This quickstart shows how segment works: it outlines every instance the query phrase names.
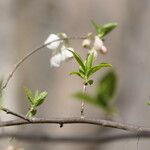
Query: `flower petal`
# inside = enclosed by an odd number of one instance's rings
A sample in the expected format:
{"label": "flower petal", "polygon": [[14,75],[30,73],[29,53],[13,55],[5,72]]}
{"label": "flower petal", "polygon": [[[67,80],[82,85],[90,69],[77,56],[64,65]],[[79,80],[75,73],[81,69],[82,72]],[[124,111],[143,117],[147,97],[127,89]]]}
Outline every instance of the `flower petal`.
{"label": "flower petal", "polygon": [[71,49],[69,50],[74,51],[73,48],[67,48],[64,46],[62,46],[61,49],[62,59],[63,57],[65,61],[67,59],[73,57],[73,54],[69,51],[66,49]]}
{"label": "flower petal", "polygon": [[63,54],[59,53],[57,54],[51,57],[53,58],[50,59],[50,63],[51,67],[60,67],[61,62],[65,60],[62,59],[62,55]]}
{"label": "flower petal", "polygon": [[95,50],[101,50],[101,49],[103,45],[103,41],[97,36],[95,36],[94,47]]}
{"label": "flower petal", "polygon": [[103,54],[106,54],[107,52],[107,48],[103,45],[101,48],[100,52]]}
{"label": "flower petal", "polygon": [[[46,41],[43,43],[46,44],[53,41],[61,39],[59,38],[60,37],[55,34],[50,34]],[[50,49],[57,49],[62,41],[58,41],[54,42],[50,44],[49,43],[46,47]]]}

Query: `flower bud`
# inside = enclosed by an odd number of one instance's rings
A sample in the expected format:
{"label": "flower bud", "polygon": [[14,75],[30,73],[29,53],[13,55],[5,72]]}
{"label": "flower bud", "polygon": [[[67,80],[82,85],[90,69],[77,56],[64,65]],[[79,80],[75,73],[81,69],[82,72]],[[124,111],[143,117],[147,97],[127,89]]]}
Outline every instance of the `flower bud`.
{"label": "flower bud", "polygon": [[84,39],[82,45],[82,47],[86,48],[90,48],[91,40],[89,39]]}
{"label": "flower bud", "polygon": [[101,48],[100,52],[103,54],[106,54],[107,52],[107,48],[103,45]]}
{"label": "flower bud", "polygon": [[94,47],[95,50],[100,51],[103,45],[103,41],[97,36],[95,36]]}

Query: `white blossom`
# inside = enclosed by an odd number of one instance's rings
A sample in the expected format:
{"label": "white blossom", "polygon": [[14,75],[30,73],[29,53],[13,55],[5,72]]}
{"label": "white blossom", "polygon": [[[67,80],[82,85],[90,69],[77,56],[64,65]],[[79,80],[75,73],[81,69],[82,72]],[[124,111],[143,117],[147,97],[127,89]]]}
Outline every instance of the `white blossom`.
{"label": "white blossom", "polygon": [[82,45],[82,47],[86,48],[90,48],[91,40],[89,39],[84,39]]}
{"label": "white blossom", "polygon": [[[50,34],[46,41],[45,40],[45,44],[46,44],[53,41],[58,40],[60,41],[58,41],[54,42],[47,45],[47,48],[52,50],[53,51],[52,56],[50,59],[50,66],[53,67],[58,67],[60,66],[62,62],[66,61],[70,58],[74,56],[73,55],[70,51],[67,50],[69,49],[73,51],[75,51],[71,48],[68,48],[67,35],[64,33],[58,33],[60,34],[55,35],[57,34]],[[63,39],[65,40],[60,40],[62,39]]]}
{"label": "white blossom", "polygon": [[73,54],[69,51],[67,50],[69,49],[73,51],[75,51],[71,48],[67,48],[64,46],[62,46],[61,49],[61,51],[55,55],[51,57],[53,58],[50,59],[50,63],[51,67],[60,67],[61,63],[68,60],[69,59],[73,57]]}
{"label": "white blossom", "polygon": [[106,54],[107,53],[107,49],[104,45],[103,41],[97,36],[95,36],[94,47],[93,47],[96,51],[100,51],[102,54]]}
{"label": "white blossom", "polygon": [[[44,43],[45,44],[48,44],[47,47],[46,45],[46,47],[52,50],[54,50],[58,48],[59,48],[60,44],[64,41],[59,39],[61,38],[57,35],[55,34],[50,34],[47,39]],[[55,40],[59,40],[57,41]],[[52,42],[54,41],[56,42]],[[49,42],[51,42],[53,43],[51,43]],[[49,43],[50,43],[49,45],[48,42]]]}

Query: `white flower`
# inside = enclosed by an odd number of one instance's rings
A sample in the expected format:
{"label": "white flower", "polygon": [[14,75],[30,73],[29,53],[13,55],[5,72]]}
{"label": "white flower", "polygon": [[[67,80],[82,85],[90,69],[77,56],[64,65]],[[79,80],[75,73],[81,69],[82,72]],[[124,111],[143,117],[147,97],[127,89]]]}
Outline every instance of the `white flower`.
{"label": "white flower", "polygon": [[97,36],[95,36],[94,47],[93,47],[96,51],[100,51],[102,54],[106,54],[107,53],[107,49],[104,45],[103,41]]}
{"label": "white flower", "polygon": [[[68,36],[64,33],[59,33],[61,34],[56,35],[58,34],[50,34],[46,41],[45,40],[44,44],[47,44],[49,45],[46,46],[48,48],[52,50],[55,49],[59,48],[60,44],[64,42],[64,41],[59,39],[63,38],[66,39],[67,37]],[[52,41],[56,41],[54,42]],[[53,43],[51,43],[50,42],[51,42]],[[51,44],[49,44],[48,43],[49,43]]]}
{"label": "white flower", "polygon": [[[73,57],[73,55],[70,51],[66,50],[69,49],[73,51],[75,51],[71,48],[68,48],[67,35],[64,33],[59,33],[58,35],[54,34],[50,34],[46,41],[45,40],[45,44],[47,44],[49,45],[46,46],[46,47],[52,50],[53,50],[53,55],[50,60],[50,63],[51,67],[59,67],[61,64],[63,62],[69,59],[69,58]],[[56,41],[54,40],[60,40],[55,42],[52,41]],[[49,44],[48,43],[50,43],[48,42],[54,42]],[[62,39],[67,39],[65,40],[61,40]]]}
{"label": "white flower", "polygon": [[[59,46],[63,41],[62,40],[54,42],[53,42],[53,41],[61,39],[60,38],[58,35],[54,34],[50,34],[46,41],[45,40],[44,44],[47,44],[49,45],[47,45],[46,47],[53,50],[53,49],[57,49]],[[52,42],[54,43],[49,44],[50,42]]]}
{"label": "white flower", "polygon": [[91,40],[89,39],[84,39],[82,45],[82,47],[86,48],[90,48]]}
{"label": "white flower", "polygon": [[51,57],[53,58],[50,59],[50,63],[51,67],[60,67],[61,63],[68,60],[69,59],[73,57],[73,54],[69,51],[67,50],[69,49],[73,51],[75,51],[71,48],[67,48],[64,46],[62,46],[61,49],[61,51],[55,55]]}

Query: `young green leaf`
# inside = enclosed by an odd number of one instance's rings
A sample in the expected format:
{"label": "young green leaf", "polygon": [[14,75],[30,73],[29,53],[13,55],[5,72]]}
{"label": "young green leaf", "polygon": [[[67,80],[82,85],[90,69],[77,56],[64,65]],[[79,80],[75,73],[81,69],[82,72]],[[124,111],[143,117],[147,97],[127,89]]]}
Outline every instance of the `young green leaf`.
{"label": "young green leaf", "polygon": [[24,90],[27,97],[30,103],[33,104],[34,102],[34,98],[32,92],[29,88],[25,87],[24,86]]}
{"label": "young green leaf", "polygon": [[104,24],[103,26],[98,24],[94,21],[92,21],[93,26],[94,26],[99,37],[102,38],[112,31],[113,29],[117,27],[117,23],[112,23]]}
{"label": "young green leaf", "polygon": [[73,75],[77,75],[83,79],[84,79],[84,75],[80,72],[71,72],[68,74]]}
{"label": "young green leaf", "polygon": [[38,93],[38,97],[37,95],[36,98],[34,100],[34,106],[36,107],[42,104],[46,98],[48,94],[45,90],[44,92],[43,92],[39,94]]}
{"label": "young green leaf", "polygon": [[112,67],[112,65],[107,63],[101,63],[98,65],[93,67],[88,71],[87,76],[88,78],[93,74],[99,70],[105,67]]}
{"label": "young green leaf", "polygon": [[102,28],[102,25],[98,24],[94,21],[92,19],[92,23],[95,28],[97,33],[100,33]]}
{"label": "young green leaf", "polygon": [[70,50],[71,49],[66,49],[72,53],[75,59],[81,67],[83,70],[84,72],[85,70],[85,66],[82,59],[79,54],[75,52]]}
{"label": "young green leaf", "polygon": [[110,23],[103,25],[102,29],[104,33],[103,37],[104,36],[107,35],[109,33],[114,29],[116,28],[118,24],[116,23]]}
{"label": "young green leaf", "polygon": [[91,54],[88,54],[85,65],[86,69],[87,72],[91,67],[92,67],[94,58],[94,53],[89,53]]}

